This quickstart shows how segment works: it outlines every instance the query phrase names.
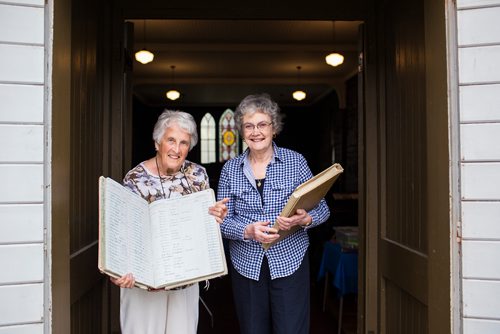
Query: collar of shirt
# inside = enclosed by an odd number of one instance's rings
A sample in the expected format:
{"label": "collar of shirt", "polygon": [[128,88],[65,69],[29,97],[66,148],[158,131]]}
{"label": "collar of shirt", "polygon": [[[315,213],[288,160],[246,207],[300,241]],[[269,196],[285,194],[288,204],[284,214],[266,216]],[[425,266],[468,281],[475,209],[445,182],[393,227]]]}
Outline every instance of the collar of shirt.
{"label": "collar of shirt", "polygon": [[[252,171],[250,164],[249,157],[249,149],[247,149],[242,155],[241,157],[240,166],[242,166],[244,174],[252,186],[256,189],[255,178]],[[283,157],[279,150],[278,151],[277,146],[273,141],[273,156],[272,156],[269,164],[274,164],[277,160],[282,162],[284,157]]]}

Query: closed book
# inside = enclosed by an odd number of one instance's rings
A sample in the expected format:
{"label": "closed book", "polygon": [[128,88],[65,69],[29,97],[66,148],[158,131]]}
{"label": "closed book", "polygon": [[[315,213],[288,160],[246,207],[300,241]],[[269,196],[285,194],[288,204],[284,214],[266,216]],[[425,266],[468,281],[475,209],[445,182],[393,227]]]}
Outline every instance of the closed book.
{"label": "closed book", "polygon": [[[309,211],[319,204],[326,194],[343,171],[343,169],[340,164],[336,163],[297,187],[288,199],[287,203],[280,213],[280,216],[289,217],[295,214],[298,209],[302,209]],[[295,226],[288,230],[279,230],[278,232],[280,236],[277,240],[271,243],[263,243],[263,248],[266,250],[289,235],[295,232],[302,227],[300,226]],[[278,228],[277,224],[274,224],[273,228]]]}

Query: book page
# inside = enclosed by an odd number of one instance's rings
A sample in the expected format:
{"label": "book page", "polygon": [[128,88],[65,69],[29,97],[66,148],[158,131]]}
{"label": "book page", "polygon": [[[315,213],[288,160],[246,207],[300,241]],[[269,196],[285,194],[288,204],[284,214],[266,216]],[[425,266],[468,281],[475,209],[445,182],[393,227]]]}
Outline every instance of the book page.
{"label": "book page", "polygon": [[189,280],[215,273],[225,271],[225,261],[219,227],[214,217],[208,214],[208,208],[216,202],[212,188],[199,192],[176,198],[156,201],[150,204],[151,221],[153,230],[153,240],[156,262],[154,267],[158,268],[156,286]]}
{"label": "book page", "polygon": [[151,258],[151,250],[149,221],[149,211],[147,201],[143,199],[112,179],[107,178],[104,183],[104,211],[102,214],[103,223],[101,227],[104,228],[103,234],[104,262],[105,269],[116,275],[121,276],[129,272],[133,274],[137,282],[149,285],[153,282],[152,267],[152,263],[147,260]]}

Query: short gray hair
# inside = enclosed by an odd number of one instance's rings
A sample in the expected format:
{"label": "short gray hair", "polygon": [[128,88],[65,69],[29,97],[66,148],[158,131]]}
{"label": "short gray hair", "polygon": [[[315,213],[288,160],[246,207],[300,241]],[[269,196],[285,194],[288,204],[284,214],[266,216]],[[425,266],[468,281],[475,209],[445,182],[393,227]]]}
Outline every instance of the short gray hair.
{"label": "short gray hair", "polygon": [[189,133],[191,138],[189,151],[197,144],[198,140],[197,126],[195,121],[192,115],[188,113],[181,111],[175,111],[165,109],[159,117],[154,127],[153,134],[153,140],[159,145],[163,137],[167,128],[173,124],[177,124],[181,128],[185,130]]}
{"label": "short gray hair", "polygon": [[270,116],[273,127],[275,134],[279,134],[281,132],[283,125],[282,120],[282,116],[280,113],[280,109],[277,103],[273,101],[269,95],[265,93],[260,94],[249,95],[244,98],[240,103],[236,109],[234,117],[236,125],[241,134],[243,131],[243,119],[245,115],[251,115],[257,112],[261,112],[269,116]]}

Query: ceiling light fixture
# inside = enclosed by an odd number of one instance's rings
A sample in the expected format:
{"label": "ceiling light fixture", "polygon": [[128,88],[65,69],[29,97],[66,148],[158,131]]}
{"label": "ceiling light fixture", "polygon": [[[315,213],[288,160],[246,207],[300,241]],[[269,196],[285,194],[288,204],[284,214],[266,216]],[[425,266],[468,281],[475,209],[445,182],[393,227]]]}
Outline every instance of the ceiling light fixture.
{"label": "ceiling light fixture", "polygon": [[294,91],[292,95],[295,100],[300,101],[306,98],[306,94],[305,92],[301,90],[296,90],[298,91]]}
{"label": "ceiling light fixture", "polygon": [[[327,64],[335,67],[343,63],[344,59],[344,56],[336,52],[331,53],[325,57],[325,60]],[[335,21],[332,21],[332,36],[333,44],[335,44]]]}
{"label": "ceiling light fixture", "polygon": [[177,100],[180,96],[180,92],[176,90],[172,89],[173,90],[169,90],[166,94],[166,97],[171,100]]}
{"label": "ceiling light fixture", "polygon": [[344,59],[344,58],[341,54],[337,53],[332,53],[328,55],[325,58],[326,63],[334,67],[339,65],[343,63]]}
{"label": "ceiling light fixture", "polygon": [[[300,101],[304,100],[306,98],[306,94],[303,90],[299,89],[292,93],[292,96],[295,100]],[[298,87],[300,84],[300,74],[301,66],[297,66],[297,77]]]}
{"label": "ceiling light fixture", "polygon": [[[146,49],[146,47],[143,48],[143,49],[135,53],[135,59],[139,62],[143,64],[146,64],[154,60],[154,54]],[[144,20],[143,27],[143,37],[144,45],[146,42],[146,20]]]}
{"label": "ceiling light fixture", "polygon": [[[166,92],[166,97],[171,100],[173,101],[178,99],[179,97],[180,99],[180,92],[173,88]],[[175,65],[172,65],[170,66],[171,70],[171,75],[172,85],[174,85],[174,77]]]}

